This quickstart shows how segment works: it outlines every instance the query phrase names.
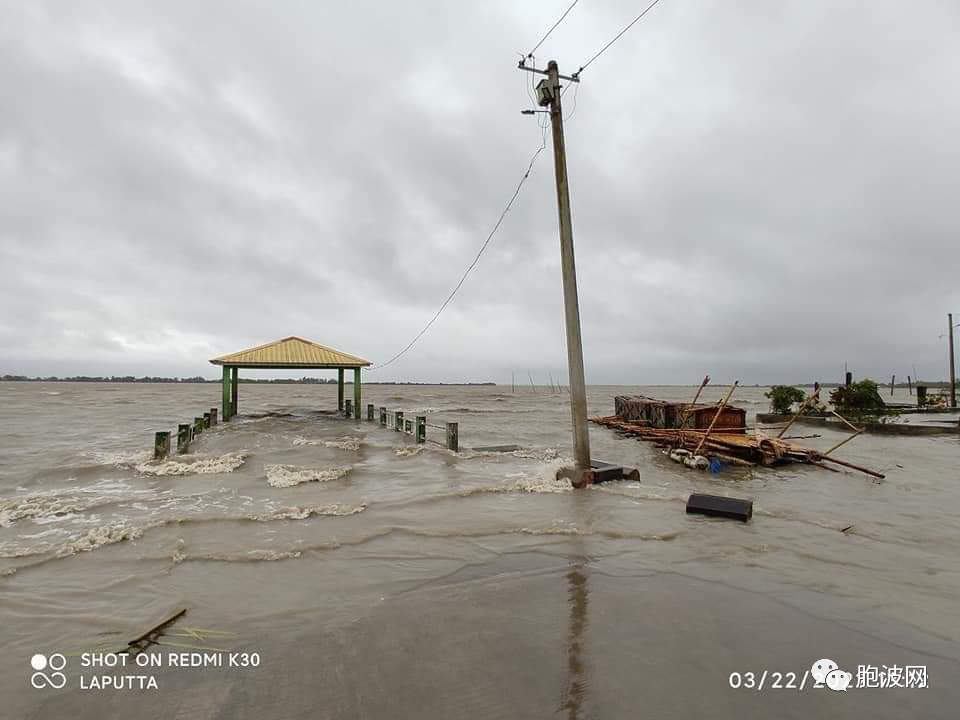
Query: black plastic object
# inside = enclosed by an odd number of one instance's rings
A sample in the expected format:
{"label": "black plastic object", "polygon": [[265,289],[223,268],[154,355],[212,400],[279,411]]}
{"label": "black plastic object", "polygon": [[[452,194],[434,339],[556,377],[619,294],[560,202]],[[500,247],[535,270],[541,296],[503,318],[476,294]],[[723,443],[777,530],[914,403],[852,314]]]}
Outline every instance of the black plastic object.
{"label": "black plastic object", "polygon": [[739,520],[746,522],[752,517],[753,507],[753,500],[702,494],[691,494],[687,502],[686,509],[687,514],[693,513]]}

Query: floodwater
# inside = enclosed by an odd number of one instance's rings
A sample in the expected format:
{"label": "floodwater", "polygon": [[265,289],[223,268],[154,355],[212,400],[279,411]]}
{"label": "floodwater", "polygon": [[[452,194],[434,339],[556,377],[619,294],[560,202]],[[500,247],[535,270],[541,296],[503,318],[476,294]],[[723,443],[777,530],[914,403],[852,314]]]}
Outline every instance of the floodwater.
{"label": "floodwater", "polygon": [[[0,714],[14,718],[365,718],[864,717],[955,717],[960,666],[960,443],[957,436],[862,435],[837,453],[840,457],[884,472],[885,480],[804,466],[700,472],[677,466],[652,446],[591,426],[593,457],[638,466],[642,479],[575,491],[554,476],[571,455],[567,396],[546,388],[366,386],[363,402],[428,416],[429,423],[459,422],[461,453],[378,426],[335,416],[335,385],[241,385],[240,416],[203,434],[188,455],[152,462],[152,431],[173,428],[219,403],[219,386],[2,382],[0,390]],[[82,653],[127,641],[180,605],[189,609],[149,651],[165,664],[149,670],[157,689],[90,689],[90,676],[125,671],[84,668]],[[754,498],[755,516],[748,524],[686,515],[683,504],[691,491]],[[168,654],[195,648],[257,654],[257,667],[170,667]],[[856,687],[859,667],[901,667],[926,668],[927,687]],[[784,687],[824,657],[854,675],[848,691]],[[590,414],[612,414],[614,395],[633,391],[681,401],[694,389],[590,387]],[[65,655],[66,687],[33,688],[30,658],[36,653]],[[801,441],[825,450],[844,436],[836,430],[796,424],[790,435],[818,435]],[[733,400],[752,416],[767,409],[762,388],[741,388]],[[475,452],[470,447],[517,443],[523,450],[509,453]],[[766,687],[749,689],[745,674],[766,672]],[[710,388],[705,399],[719,400],[726,388]],[[429,428],[428,439],[443,442],[443,430]]]}

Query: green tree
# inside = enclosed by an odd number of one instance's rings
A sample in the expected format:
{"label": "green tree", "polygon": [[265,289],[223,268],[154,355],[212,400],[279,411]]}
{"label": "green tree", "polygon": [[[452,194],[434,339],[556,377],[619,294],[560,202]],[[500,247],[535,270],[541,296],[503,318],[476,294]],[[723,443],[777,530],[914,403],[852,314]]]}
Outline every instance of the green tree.
{"label": "green tree", "polygon": [[803,391],[797,387],[782,385],[775,385],[765,395],[771,402],[771,409],[774,413],[781,414],[787,414],[791,412],[794,403],[802,402],[806,397]]}
{"label": "green tree", "polygon": [[878,384],[868,378],[861,381],[852,383],[848,386],[841,386],[832,391],[830,397],[831,403],[840,411],[844,410],[856,413],[862,413],[874,411],[883,411],[886,406],[878,391]]}

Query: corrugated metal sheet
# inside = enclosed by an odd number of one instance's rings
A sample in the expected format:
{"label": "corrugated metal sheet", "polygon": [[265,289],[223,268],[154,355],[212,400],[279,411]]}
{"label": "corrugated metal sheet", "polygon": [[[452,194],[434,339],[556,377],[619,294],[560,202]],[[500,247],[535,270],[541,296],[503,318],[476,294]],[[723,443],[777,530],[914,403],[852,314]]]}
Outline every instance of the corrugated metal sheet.
{"label": "corrugated metal sheet", "polygon": [[371,365],[369,361],[295,336],[291,336],[277,341],[213,359],[210,362],[216,365],[233,365],[241,367],[290,367],[363,367]]}

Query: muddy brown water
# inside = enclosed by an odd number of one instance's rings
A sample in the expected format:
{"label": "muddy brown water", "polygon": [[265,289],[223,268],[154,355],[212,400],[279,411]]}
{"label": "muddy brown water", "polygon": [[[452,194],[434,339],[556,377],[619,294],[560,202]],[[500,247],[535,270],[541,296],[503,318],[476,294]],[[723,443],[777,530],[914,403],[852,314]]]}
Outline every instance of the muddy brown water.
{"label": "muddy brown water", "polygon": [[[675,465],[653,447],[592,426],[593,456],[639,467],[641,479],[574,492],[554,475],[570,456],[568,397],[540,388],[511,393],[509,387],[367,386],[363,401],[460,424],[460,454],[369,423],[328,415],[336,403],[334,386],[241,385],[241,416],[203,435],[189,455],[154,464],[149,458],[153,430],[173,427],[218,404],[218,385],[0,383],[0,687],[5,717],[392,717],[740,717],[771,713],[785,717],[952,717],[958,700],[960,556],[960,443],[956,437],[862,436],[842,448],[841,457],[885,472],[885,480],[800,466],[698,472]],[[157,689],[84,689],[92,676],[117,672],[82,667],[82,653],[110,645],[178,605],[189,610],[149,652],[161,655],[193,648],[258,653],[257,668],[154,668]],[[928,688],[731,689],[731,673],[799,673],[828,657],[855,676],[859,666],[926,666]],[[692,491],[754,498],[755,518],[746,524],[685,515],[683,502]],[[610,414],[615,394],[634,391],[676,400],[689,399],[692,388],[625,388],[589,387],[590,414]],[[36,653],[66,655],[65,688],[33,688],[30,658]],[[834,430],[797,425],[790,434],[821,436],[801,441],[825,449],[844,436]],[[742,388],[735,397],[751,417],[767,408],[762,388]],[[513,453],[473,452],[471,446],[519,444]],[[720,399],[724,388],[711,388],[707,400]]]}

